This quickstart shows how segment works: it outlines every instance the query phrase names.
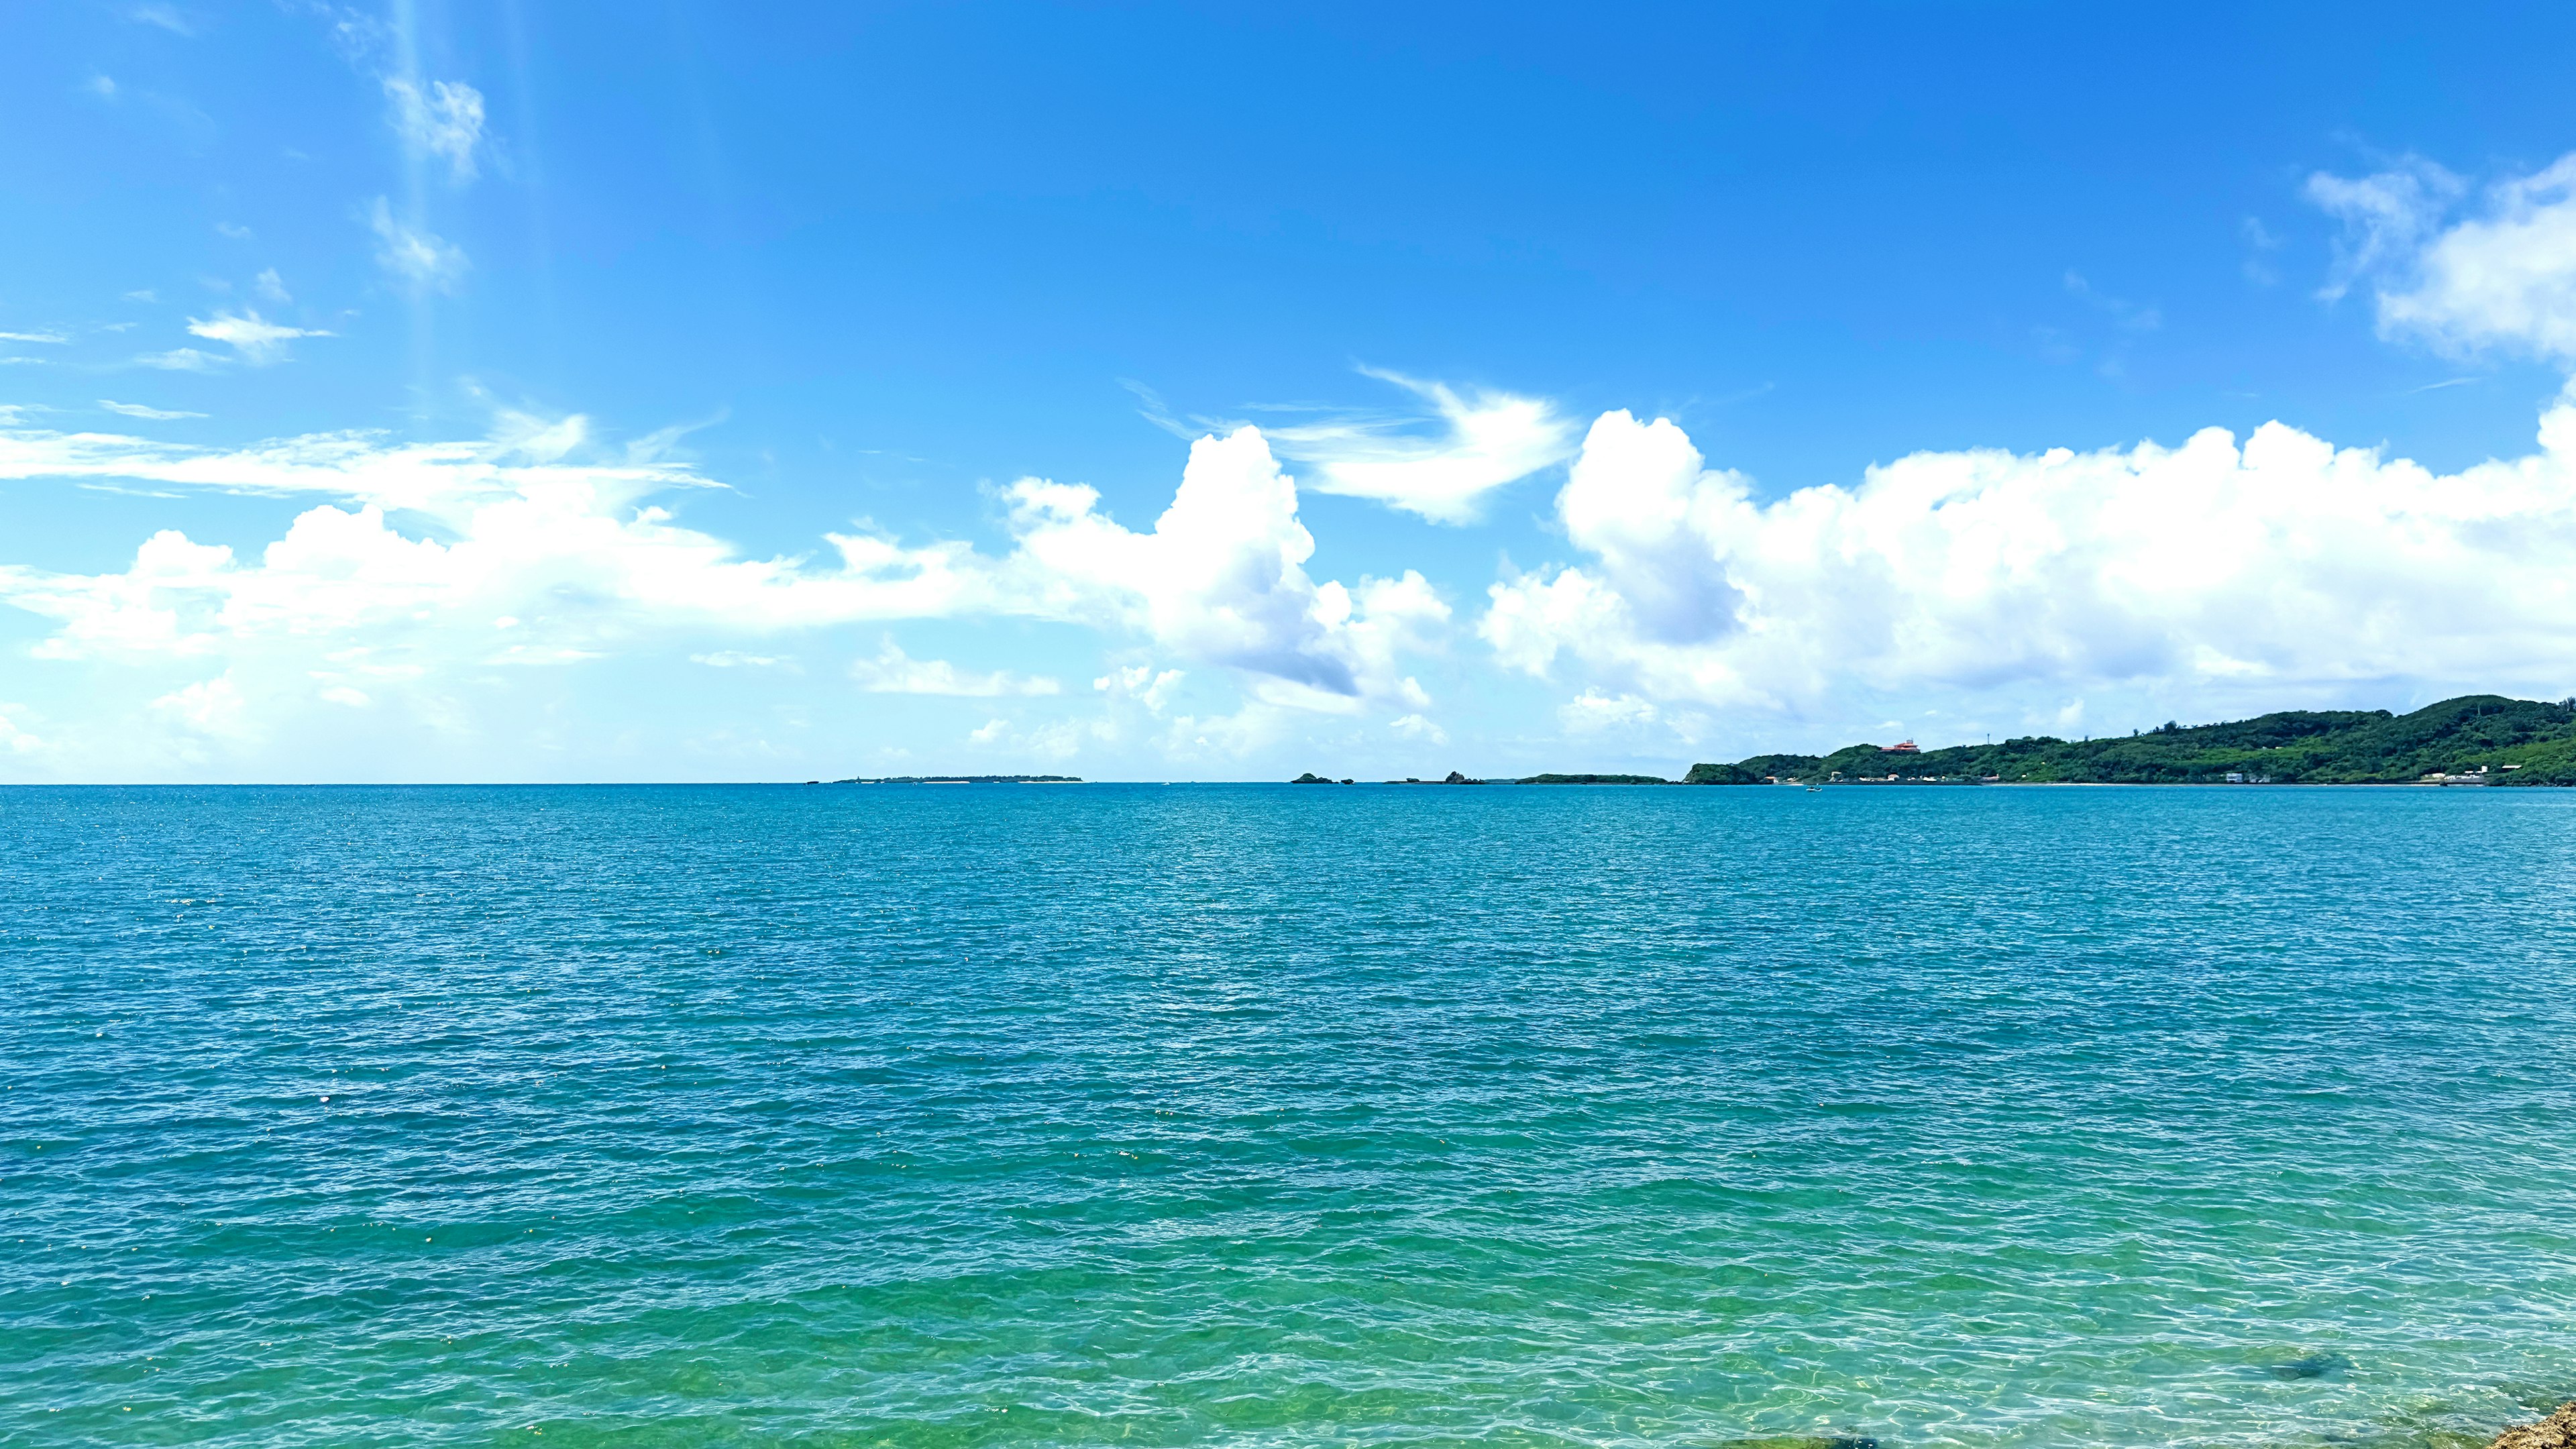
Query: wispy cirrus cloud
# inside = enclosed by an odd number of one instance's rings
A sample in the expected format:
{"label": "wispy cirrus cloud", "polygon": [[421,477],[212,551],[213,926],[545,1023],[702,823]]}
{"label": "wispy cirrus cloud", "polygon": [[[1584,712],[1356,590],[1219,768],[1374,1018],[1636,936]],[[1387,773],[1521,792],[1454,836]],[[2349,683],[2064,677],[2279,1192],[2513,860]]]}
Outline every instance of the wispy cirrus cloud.
{"label": "wispy cirrus cloud", "polygon": [[2359,280],[2409,265],[2421,240],[2465,188],[2463,179],[2427,159],[2408,155],[2385,171],[2358,178],[2344,178],[2321,172],[2310,176],[2303,193],[2312,204],[2345,221],[2345,235],[2337,244],[2334,264],[2318,295],[2328,302],[2342,298]]}
{"label": "wispy cirrus cloud", "polygon": [[97,405],[104,410],[121,415],[140,419],[164,421],[205,418],[207,413],[178,410],[167,410],[146,405],[99,399]]}
{"label": "wispy cirrus cloud", "polygon": [[289,342],[302,338],[334,336],[328,330],[300,328],[266,321],[256,310],[245,309],[238,313],[220,311],[208,319],[189,319],[187,330],[192,335],[231,346],[243,361],[255,367],[269,365],[285,359]]}
{"label": "wispy cirrus cloud", "polygon": [[463,250],[432,233],[397,220],[387,198],[377,197],[368,211],[368,224],[378,239],[377,260],[383,268],[419,288],[440,291],[455,291],[470,264]]}
{"label": "wispy cirrus cloud", "polygon": [[482,141],[486,106],[481,92],[463,82],[433,81],[425,83],[413,77],[393,76],[383,79],[393,129],[406,148],[418,156],[445,161],[451,182],[462,185],[477,176],[476,152]]}
{"label": "wispy cirrus cloud", "polygon": [[2105,313],[2122,329],[2135,332],[2151,332],[2159,329],[2164,321],[2160,309],[2103,292],[2091,284],[2087,278],[2077,271],[2070,269],[2064,273],[2063,284],[2068,293]]}
{"label": "wispy cirrus cloud", "polygon": [[1311,467],[1305,484],[1318,492],[1371,499],[1435,522],[1463,525],[1478,518],[1487,494],[1565,460],[1572,453],[1577,426],[1545,399],[1487,390],[1466,391],[1388,371],[1363,369],[1365,374],[1404,389],[1431,409],[1428,416],[1417,413],[1348,415],[1266,428],[1264,433],[1283,456]]}
{"label": "wispy cirrus cloud", "polygon": [[175,6],[167,3],[146,3],[129,7],[124,13],[128,21],[157,28],[182,37],[194,37],[198,32],[193,20]]}
{"label": "wispy cirrus cloud", "polygon": [[139,355],[133,359],[133,365],[168,371],[213,372],[228,364],[230,358],[189,347],[181,347],[157,353]]}

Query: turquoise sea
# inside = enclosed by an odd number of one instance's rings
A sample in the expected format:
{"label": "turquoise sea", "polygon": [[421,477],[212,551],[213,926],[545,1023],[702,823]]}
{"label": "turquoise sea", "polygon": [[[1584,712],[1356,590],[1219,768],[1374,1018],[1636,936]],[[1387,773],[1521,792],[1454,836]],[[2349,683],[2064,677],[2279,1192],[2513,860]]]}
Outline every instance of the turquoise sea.
{"label": "turquoise sea", "polygon": [[1088,787],[15,789],[0,803],[0,1442],[16,1445],[1681,1445],[1873,1439],[1880,1447],[2459,1443],[2576,1390],[2576,792],[2253,789]]}

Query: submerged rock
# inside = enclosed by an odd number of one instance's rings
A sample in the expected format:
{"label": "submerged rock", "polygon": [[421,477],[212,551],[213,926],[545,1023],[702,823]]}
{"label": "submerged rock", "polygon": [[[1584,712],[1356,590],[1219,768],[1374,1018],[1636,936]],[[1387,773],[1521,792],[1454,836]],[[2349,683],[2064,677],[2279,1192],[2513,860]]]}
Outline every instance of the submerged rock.
{"label": "submerged rock", "polygon": [[2508,1428],[2493,1441],[2488,1449],[2576,1449],[2576,1400],[2561,1406],[2546,1418],[2537,1422]]}
{"label": "submerged rock", "polygon": [[2274,1377],[2285,1380],[2293,1380],[2321,1378],[2349,1367],[2351,1362],[2342,1355],[2328,1352],[2316,1352],[2289,1361],[2268,1366],[2267,1371]]}

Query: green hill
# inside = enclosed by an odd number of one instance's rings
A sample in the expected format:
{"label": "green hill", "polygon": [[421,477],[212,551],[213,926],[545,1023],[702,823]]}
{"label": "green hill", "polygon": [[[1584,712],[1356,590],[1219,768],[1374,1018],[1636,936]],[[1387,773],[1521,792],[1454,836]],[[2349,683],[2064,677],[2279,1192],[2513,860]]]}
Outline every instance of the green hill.
{"label": "green hill", "polygon": [[2282,712],[2242,721],[2187,727],[2171,724],[2127,737],[2074,741],[2038,736],[1919,752],[1899,752],[1864,743],[1821,756],[1768,753],[1735,763],[1693,765],[1688,784],[1753,784],[1771,780],[1992,780],[2039,783],[2218,783],[2231,774],[2283,783],[2406,783],[2434,773],[2469,774],[2484,768],[2492,783],[2512,785],[2576,785],[2576,701],[2539,702],[2476,694],[2450,700],[2401,716],[2384,711]]}

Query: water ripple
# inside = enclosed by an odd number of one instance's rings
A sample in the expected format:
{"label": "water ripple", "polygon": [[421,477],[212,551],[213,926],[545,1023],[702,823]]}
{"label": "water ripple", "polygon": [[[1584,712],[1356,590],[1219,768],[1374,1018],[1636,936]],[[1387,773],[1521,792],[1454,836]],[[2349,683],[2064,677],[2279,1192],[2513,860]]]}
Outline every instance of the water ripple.
{"label": "water ripple", "polygon": [[0,790],[0,1053],[1,1439],[42,1444],[882,1444],[1643,1445],[2448,1444],[2576,1388],[2575,796],[2533,791],[1276,789],[1107,787],[1075,789]]}

